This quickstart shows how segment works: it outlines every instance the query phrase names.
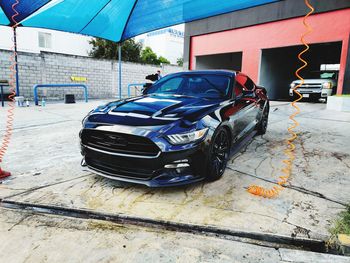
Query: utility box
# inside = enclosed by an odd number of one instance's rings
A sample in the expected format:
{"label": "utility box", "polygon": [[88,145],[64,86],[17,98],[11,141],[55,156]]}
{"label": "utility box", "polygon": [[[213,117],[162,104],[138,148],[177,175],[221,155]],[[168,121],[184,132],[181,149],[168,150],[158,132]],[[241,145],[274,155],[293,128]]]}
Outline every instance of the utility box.
{"label": "utility box", "polygon": [[75,95],[73,94],[65,94],[65,104],[72,104],[76,103],[75,100]]}
{"label": "utility box", "polygon": [[0,94],[1,104],[3,108],[5,106],[4,102],[5,98],[5,93],[6,95],[6,99],[9,94],[9,92],[8,88],[7,88],[5,92],[4,87],[5,87],[9,87],[9,83],[8,80],[0,80]]}

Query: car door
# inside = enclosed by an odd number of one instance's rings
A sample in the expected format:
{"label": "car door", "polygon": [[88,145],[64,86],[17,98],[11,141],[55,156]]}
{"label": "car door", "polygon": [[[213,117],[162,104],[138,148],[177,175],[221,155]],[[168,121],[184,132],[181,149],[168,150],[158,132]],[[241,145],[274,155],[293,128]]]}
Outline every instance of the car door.
{"label": "car door", "polygon": [[252,92],[250,98],[251,101],[254,106],[253,110],[251,111],[251,115],[250,117],[252,122],[252,126],[254,126],[254,128],[257,121],[260,111],[260,107],[258,103],[259,102],[259,98],[256,93],[256,86],[254,82],[247,76],[247,80],[244,86],[246,87],[246,89]]}
{"label": "car door", "polygon": [[242,115],[246,107],[246,103],[243,99],[242,101],[243,95],[243,86],[238,82],[234,80],[233,90],[232,94],[233,102],[230,106],[226,112],[227,117],[229,117],[229,120],[231,124],[231,127],[233,127],[233,136],[234,142],[241,138],[244,133],[245,125],[246,127],[245,118],[242,118]]}
{"label": "car door", "polygon": [[259,109],[257,102],[255,91],[255,85],[253,81],[247,76],[239,72],[236,76],[236,86],[241,86],[243,95],[236,99],[238,104],[241,107],[239,117],[243,127],[239,137],[241,137],[252,130],[255,127],[256,123],[257,116]]}

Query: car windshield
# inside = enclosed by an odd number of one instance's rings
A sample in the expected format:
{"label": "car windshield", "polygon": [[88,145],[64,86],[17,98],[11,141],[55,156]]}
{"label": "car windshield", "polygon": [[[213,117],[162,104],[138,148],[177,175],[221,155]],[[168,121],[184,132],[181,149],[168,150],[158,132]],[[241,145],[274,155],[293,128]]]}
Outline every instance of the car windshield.
{"label": "car windshield", "polygon": [[305,74],[305,77],[303,78],[308,79],[336,79],[337,76],[335,72],[325,72],[319,71],[315,71],[313,72],[307,72],[309,73]]}
{"label": "car windshield", "polygon": [[229,96],[230,88],[230,77],[222,75],[207,74],[184,74],[182,75],[170,75],[163,78],[157,82],[144,92],[147,94],[165,94],[190,96],[192,97],[211,98],[215,99],[220,98],[226,98]]}
{"label": "car windshield", "polygon": [[324,72],[326,73],[321,73],[320,76],[322,79],[336,79],[336,74],[334,73],[328,72]]}

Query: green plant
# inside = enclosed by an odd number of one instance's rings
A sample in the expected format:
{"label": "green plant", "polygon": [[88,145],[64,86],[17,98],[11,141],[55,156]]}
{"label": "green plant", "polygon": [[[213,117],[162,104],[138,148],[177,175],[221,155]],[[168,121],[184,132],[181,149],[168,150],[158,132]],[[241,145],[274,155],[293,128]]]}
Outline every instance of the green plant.
{"label": "green plant", "polygon": [[[89,55],[95,58],[112,59],[118,59],[118,44],[112,41],[107,40],[98,38],[93,38],[90,42],[92,49],[89,53]],[[122,52],[122,60],[129,62],[140,62],[141,59],[140,56],[142,48],[142,44],[132,39],[130,39],[123,42],[121,50]]]}
{"label": "green plant", "polygon": [[150,47],[146,47],[142,50],[141,55],[141,62],[147,64],[160,65],[161,63],[164,64],[170,64],[170,62],[165,58],[161,56],[157,57],[157,55]]}
{"label": "green plant", "polygon": [[170,64],[170,61],[165,58],[161,56],[159,56],[158,61],[159,63],[166,64]]}
{"label": "green plant", "polygon": [[183,64],[183,58],[181,57],[182,58],[178,58],[177,61],[178,66],[181,66],[182,68]]}
{"label": "green plant", "polygon": [[331,234],[335,236],[338,234],[346,234],[350,235],[350,205],[348,205],[345,211],[344,211],[339,214],[339,218],[336,221],[334,227],[330,230]]}
{"label": "green plant", "polygon": [[146,64],[152,64],[159,65],[157,56],[150,47],[146,47],[146,48],[142,50],[141,57],[141,62],[145,63]]}

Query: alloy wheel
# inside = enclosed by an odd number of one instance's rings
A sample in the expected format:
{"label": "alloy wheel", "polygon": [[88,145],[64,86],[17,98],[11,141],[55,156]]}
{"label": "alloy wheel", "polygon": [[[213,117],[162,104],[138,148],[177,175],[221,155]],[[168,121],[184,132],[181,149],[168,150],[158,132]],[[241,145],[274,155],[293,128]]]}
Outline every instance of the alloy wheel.
{"label": "alloy wheel", "polygon": [[215,139],[212,152],[212,165],[213,171],[217,176],[221,176],[223,173],[226,167],[227,163],[229,148],[229,142],[228,138],[227,133],[225,130],[221,130]]}

